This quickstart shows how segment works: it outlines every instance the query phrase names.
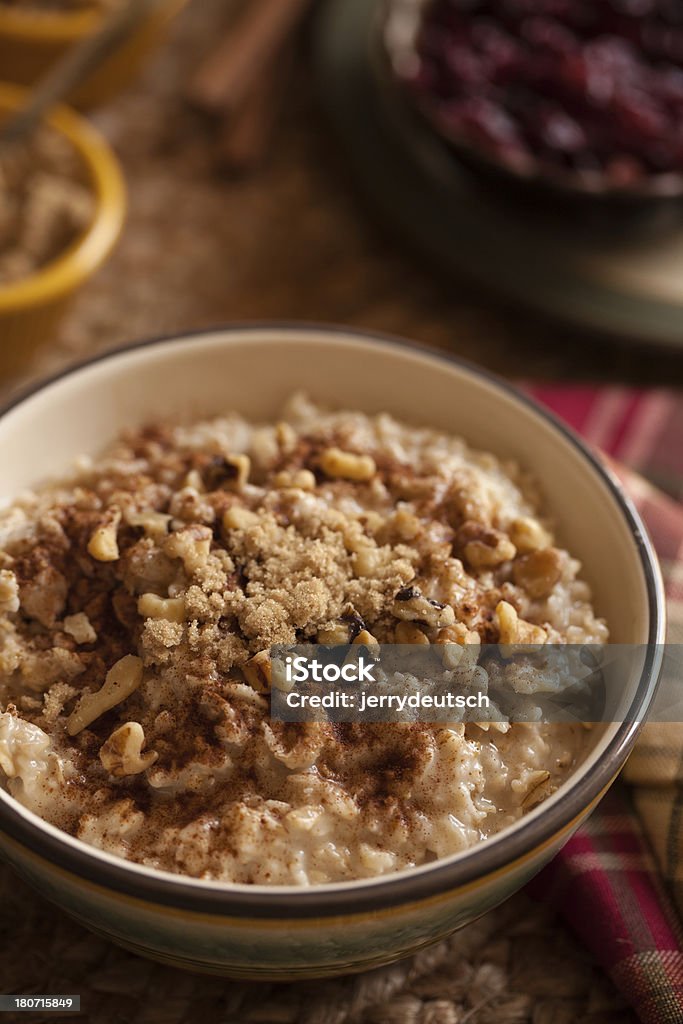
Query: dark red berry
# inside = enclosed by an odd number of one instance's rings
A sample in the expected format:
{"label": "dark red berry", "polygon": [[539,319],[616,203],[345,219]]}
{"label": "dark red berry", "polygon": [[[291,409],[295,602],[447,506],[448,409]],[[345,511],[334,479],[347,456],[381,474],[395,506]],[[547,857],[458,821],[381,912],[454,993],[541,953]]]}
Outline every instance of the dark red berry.
{"label": "dark red berry", "polygon": [[602,171],[614,187],[628,187],[652,173],[683,172],[683,0],[434,0],[426,6],[418,46],[419,68],[412,78],[412,87],[426,98],[437,99],[441,118],[452,136],[460,133],[466,141],[501,159],[516,163],[532,154],[542,168]]}

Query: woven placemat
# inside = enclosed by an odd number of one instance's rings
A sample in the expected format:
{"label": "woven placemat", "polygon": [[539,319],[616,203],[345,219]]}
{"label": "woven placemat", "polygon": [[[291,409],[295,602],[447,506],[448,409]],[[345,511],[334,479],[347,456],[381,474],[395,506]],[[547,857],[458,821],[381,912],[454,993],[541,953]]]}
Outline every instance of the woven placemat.
{"label": "woven placemat", "polygon": [[[362,975],[335,980],[272,985],[241,983],[187,973],[137,957],[93,935],[44,902],[5,869],[0,871],[0,991],[10,993],[68,993],[81,996],[82,1016],[98,1024],[192,1024],[200,1019],[214,1024],[627,1024],[632,1020],[609,983],[552,916],[520,895],[445,941],[404,962]],[[23,1015],[19,1019],[35,1021],[51,1018]]]}
{"label": "woven placemat", "polygon": [[[271,161],[253,179],[228,183],[215,171],[206,126],[187,110],[180,97],[181,85],[235,6],[227,0],[194,0],[177,22],[171,40],[138,85],[96,117],[122,159],[128,181],[131,214],[115,256],[81,295],[58,338],[30,369],[28,377],[41,376],[89,353],[135,339],[234,319],[304,317],[376,326],[446,345],[452,336],[439,291],[410,277],[410,268],[378,245],[343,193],[328,192],[320,172],[317,130],[306,87],[294,87]],[[187,1024],[202,1019],[213,1024],[537,1024],[628,1024],[632,1019],[605,977],[550,913],[520,895],[444,942],[398,965],[349,979],[259,987],[189,974],[143,960],[87,932],[38,897],[5,868],[0,868],[0,992],[80,993],[85,1018],[99,1024]],[[505,349],[505,326],[464,301],[457,311],[460,350],[471,355],[493,342]],[[297,245],[290,244],[290,224],[297,223]],[[21,1021],[49,1019],[22,1013]]]}

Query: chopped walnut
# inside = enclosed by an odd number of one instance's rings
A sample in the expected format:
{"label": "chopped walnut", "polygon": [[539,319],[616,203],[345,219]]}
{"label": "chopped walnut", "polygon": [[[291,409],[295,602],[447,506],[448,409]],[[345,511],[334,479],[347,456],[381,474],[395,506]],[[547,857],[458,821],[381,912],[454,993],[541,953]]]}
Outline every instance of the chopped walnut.
{"label": "chopped walnut", "polygon": [[525,516],[514,519],[511,524],[509,530],[510,539],[519,553],[524,554],[547,547],[552,543],[552,538],[546,529],[536,520],[530,517]]}
{"label": "chopped walnut", "polygon": [[368,455],[360,455],[344,451],[336,447],[330,447],[323,452],[320,459],[320,466],[325,475],[334,478],[340,478],[360,482],[369,481],[376,474],[376,465],[373,458]]}
{"label": "chopped walnut", "polygon": [[244,507],[237,505],[233,505],[225,511],[222,521],[224,527],[227,531],[234,530],[243,530],[255,525],[259,522],[259,516],[252,511]]}
{"label": "chopped walnut", "polygon": [[169,525],[172,519],[171,515],[153,511],[134,512],[129,510],[125,516],[125,521],[131,526],[135,528],[143,528],[145,535],[156,541],[163,539],[168,533]]}
{"label": "chopped walnut", "polygon": [[380,569],[385,558],[384,559],[382,550],[369,544],[365,544],[358,551],[354,553],[353,563],[356,574],[360,577],[371,577],[377,574]]}
{"label": "chopped walnut", "polygon": [[480,646],[481,640],[478,632],[469,629],[460,622],[453,625],[439,630],[436,637],[436,643],[443,646],[442,661],[446,668],[453,669],[461,664],[466,647],[469,651]]}
{"label": "chopped walnut", "polygon": [[164,552],[174,558],[180,558],[188,575],[191,575],[206,564],[210,553],[213,533],[209,527],[202,525],[189,525],[171,534],[164,544]]}
{"label": "chopped walnut", "polygon": [[245,454],[220,455],[214,456],[202,470],[202,483],[209,491],[222,490],[242,491],[248,481],[251,470],[251,459]]}
{"label": "chopped walnut", "polygon": [[176,623],[182,623],[186,616],[185,597],[173,598],[164,598],[152,593],[146,593],[139,597],[137,606],[138,612],[143,618],[163,619]]}
{"label": "chopped walnut", "polygon": [[547,639],[547,634],[543,628],[519,618],[517,611],[509,602],[500,601],[495,610],[499,628],[499,636],[500,644],[505,646],[520,645],[537,645],[544,644]]}
{"label": "chopped walnut", "polygon": [[155,752],[149,752],[143,755],[142,751],[145,741],[144,730],[138,722],[127,722],[115,730],[101,748],[99,752],[100,761],[107,772],[116,777],[136,775],[146,770],[157,761],[159,755]]}
{"label": "chopped walnut", "polygon": [[357,635],[352,642],[355,645],[374,646],[378,646],[379,644],[378,640],[367,630],[363,628]]}
{"label": "chopped walnut", "polygon": [[113,665],[107,674],[103,685],[97,692],[84,694],[67,721],[67,731],[70,736],[76,735],[107,711],[124,701],[140,686],[143,676],[143,664],[141,658],[131,655],[126,655]]}
{"label": "chopped walnut", "polygon": [[516,548],[509,538],[499,531],[470,519],[457,530],[454,541],[454,549],[468,564],[475,568],[493,567],[514,558],[516,554]]}
{"label": "chopped walnut", "polygon": [[270,690],[272,682],[272,668],[270,654],[266,651],[262,651],[253,656],[243,669],[246,680],[252,688],[258,692],[266,692]]}
{"label": "chopped walnut", "polygon": [[118,560],[120,556],[117,537],[118,527],[121,517],[120,511],[116,510],[108,515],[107,520],[93,532],[87,546],[88,553],[96,560],[100,562],[110,562]]}
{"label": "chopped walnut", "polygon": [[197,469],[191,469],[186,475],[183,481],[183,487],[191,491],[201,494],[205,492],[204,480]]}
{"label": "chopped walnut", "polygon": [[395,632],[395,642],[398,644],[411,644],[428,645],[430,641],[423,631],[411,621],[400,621],[396,627]]}
{"label": "chopped walnut", "polygon": [[409,511],[404,507],[399,507],[391,520],[391,524],[399,537],[405,541],[413,540],[418,534],[420,530],[420,521],[416,515]]}
{"label": "chopped walnut", "polygon": [[540,599],[550,594],[562,575],[562,556],[560,551],[553,547],[547,547],[529,553],[516,560],[513,569],[513,580],[533,598]]}
{"label": "chopped walnut", "polygon": [[314,490],[316,483],[315,475],[309,470],[305,469],[294,471],[290,471],[284,470],[277,473],[274,478],[273,482],[275,487],[279,489],[297,489],[306,491],[310,491]]}
{"label": "chopped walnut", "polygon": [[437,644],[479,645],[481,642],[480,634],[475,630],[471,630],[461,623],[457,623],[439,630],[436,639]]}
{"label": "chopped walnut", "polygon": [[349,629],[346,624],[340,622],[322,628],[318,631],[317,638],[317,643],[325,645],[341,645],[349,643]]}

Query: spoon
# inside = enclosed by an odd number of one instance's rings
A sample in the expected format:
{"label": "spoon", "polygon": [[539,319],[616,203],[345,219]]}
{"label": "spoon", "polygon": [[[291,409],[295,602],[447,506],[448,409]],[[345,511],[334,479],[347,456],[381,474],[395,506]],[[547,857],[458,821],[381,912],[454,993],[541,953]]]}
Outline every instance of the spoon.
{"label": "spoon", "polygon": [[146,16],[162,4],[165,0],[128,0],[107,17],[99,30],[88,36],[65,54],[39,81],[30,94],[25,104],[0,126],[0,154],[10,147],[18,144],[29,138],[48,111],[80,84],[116,49],[123,43]]}

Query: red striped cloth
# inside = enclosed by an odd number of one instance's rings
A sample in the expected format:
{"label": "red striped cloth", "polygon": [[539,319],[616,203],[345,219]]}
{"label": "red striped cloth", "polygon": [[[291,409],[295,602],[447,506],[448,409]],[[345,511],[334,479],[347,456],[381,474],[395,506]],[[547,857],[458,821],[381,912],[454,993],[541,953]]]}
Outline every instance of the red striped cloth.
{"label": "red striped cloth", "polygon": [[[644,1024],[683,1024],[683,930],[681,926],[683,855],[683,725],[667,727],[675,731],[674,765],[661,760],[667,776],[658,779],[651,751],[659,747],[657,735],[645,736],[629,764],[628,775],[634,790],[618,783],[550,865],[528,886],[532,897],[554,904],[606,971]],[[577,429],[586,439],[642,476],[623,470],[621,475],[647,524],[661,560],[667,586],[670,625],[669,642],[683,642],[683,448],[683,402],[680,394],[665,390],[642,392],[625,388],[555,387],[537,386],[527,389]]]}
{"label": "red striped cloth", "polygon": [[623,387],[553,386],[532,386],[527,389],[541,402],[551,408],[587,440],[623,464],[645,476],[659,488],[677,499],[683,498],[683,400],[678,392],[663,389],[642,391]]}

